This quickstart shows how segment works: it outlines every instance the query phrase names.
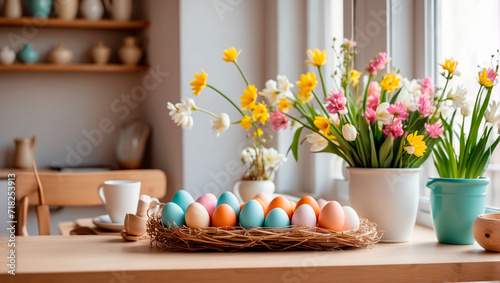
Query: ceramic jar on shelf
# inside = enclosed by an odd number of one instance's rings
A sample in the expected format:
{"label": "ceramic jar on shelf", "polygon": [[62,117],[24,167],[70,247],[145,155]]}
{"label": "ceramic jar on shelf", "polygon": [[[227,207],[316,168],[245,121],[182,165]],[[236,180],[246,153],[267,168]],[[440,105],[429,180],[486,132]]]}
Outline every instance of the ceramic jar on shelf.
{"label": "ceramic jar on shelf", "polygon": [[52,7],[52,0],[30,0],[28,1],[29,7],[29,9],[32,16],[38,18],[47,18],[50,14]]}
{"label": "ceramic jar on shelf", "polygon": [[132,0],[112,0],[112,4],[110,0],[104,0],[104,3],[108,12],[111,16],[112,19],[122,21],[126,21],[130,20],[132,13]]}
{"label": "ceramic jar on shelf", "polygon": [[126,65],[136,65],[140,62],[142,55],[142,51],[137,45],[137,38],[132,36],[127,36],[129,37],[125,37],[123,41],[123,45],[119,48],[118,53],[119,58],[122,63]]}
{"label": "ceramic jar on shelf", "polygon": [[15,62],[16,56],[15,52],[8,46],[4,46],[0,51],[0,65],[11,65]]}
{"label": "ceramic jar on shelf", "polygon": [[33,64],[37,62],[39,57],[38,53],[33,49],[32,44],[33,43],[29,43],[25,45],[25,46],[19,53],[19,58],[23,63],[28,64]]}
{"label": "ceramic jar on shelf", "polygon": [[59,45],[49,53],[48,58],[48,59],[50,63],[59,64],[66,64],[70,63],[71,59],[73,58],[73,54],[72,51],[63,46],[60,42]]}
{"label": "ceramic jar on shelf", "polygon": [[58,18],[66,20],[72,20],[76,18],[78,11],[78,0],[57,0],[55,1],[54,2],[54,11]]}
{"label": "ceramic jar on shelf", "polygon": [[103,16],[104,12],[104,8],[102,3],[101,0],[82,0],[81,4],[80,5],[80,11],[82,15],[85,19],[92,20],[100,20]]}
{"label": "ceramic jar on shelf", "polygon": [[100,41],[99,41],[96,46],[93,47],[90,51],[90,56],[93,63],[101,65],[106,64],[107,64],[110,58],[111,53],[111,49],[104,44],[104,42]]}
{"label": "ceramic jar on shelf", "polygon": [[18,18],[22,17],[22,9],[21,0],[5,0],[4,2],[3,11],[3,15],[7,18]]}

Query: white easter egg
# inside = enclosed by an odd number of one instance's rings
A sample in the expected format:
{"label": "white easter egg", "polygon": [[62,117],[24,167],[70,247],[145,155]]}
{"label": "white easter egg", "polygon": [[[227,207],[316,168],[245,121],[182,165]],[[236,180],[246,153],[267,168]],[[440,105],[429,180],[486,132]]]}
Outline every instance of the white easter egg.
{"label": "white easter egg", "polygon": [[352,207],[348,206],[343,207],[345,218],[343,229],[345,231],[359,228],[360,222],[359,217],[357,213]]}
{"label": "white easter egg", "polygon": [[308,227],[315,227],[316,225],[316,215],[314,210],[310,205],[306,204],[303,204],[297,208],[294,213],[292,217],[291,224],[294,225],[300,225]]}
{"label": "white easter egg", "polygon": [[193,202],[187,207],[185,215],[185,222],[188,227],[193,228],[200,228],[209,227],[210,225],[210,217],[208,212],[206,208],[201,204],[197,202]]}

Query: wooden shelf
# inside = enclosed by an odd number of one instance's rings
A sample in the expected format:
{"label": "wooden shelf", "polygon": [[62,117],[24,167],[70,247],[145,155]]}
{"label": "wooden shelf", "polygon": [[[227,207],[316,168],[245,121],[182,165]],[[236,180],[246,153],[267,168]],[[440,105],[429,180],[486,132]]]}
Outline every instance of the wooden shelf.
{"label": "wooden shelf", "polygon": [[33,26],[41,28],[59,28],[82,29],[115,29],[119,30],[136,29],[143,29],[149,27],[149,22],[145,21],[121,21],[106,19],[94,21],[83,19],[65,20],[54,18],[49,18],[43,19],[39,18],[25,17],[15,19],[0,17],[0,26]]}
{"label": "wooden shelf", "polygon": [[47,64],[41,63],[39,64],[26,65],[22,64],[17,64],[5,66],[0,65],[0,71],[24,71],[47,72],[105,72],[109,73],[116,72],[116,73],[123,72],[139,72],[146,71],[148,67],[144,65],[135,66],[131,66],[119,64],[109,64],[105,65],[89,64],[65,64],[67,65]]}

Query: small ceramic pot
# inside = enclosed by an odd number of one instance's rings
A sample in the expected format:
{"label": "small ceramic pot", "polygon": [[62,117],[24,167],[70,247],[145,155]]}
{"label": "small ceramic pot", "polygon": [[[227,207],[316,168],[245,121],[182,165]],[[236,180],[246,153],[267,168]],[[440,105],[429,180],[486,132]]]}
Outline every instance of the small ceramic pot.
{"label": "small ceramic pot", "polygon": [[39,57],[38,53],[33,49],[32,44],[33,43],[28,43],[18,54],[19,59],[24,63],[27,64],[33,64],[37,62]]}
{"label": "small ceramic pot", "polygon": [[78,0],[55,0],[54,5],[55,14],[56,14],[58,18],[66,20],[72,20],[76,18],[78,11]]}
{"label": "small ceramic pot", "polygon": [[122,21],[126,21],[130,20],[132,13],[133,1],[131,0],[113,0],[111,4],[111,0],[104,0],[104,3],[108,12],[111,16],[112,19]]}
{"label": "small ceramic pot", "polygon": [[15,62],[16,56],[15,52],[8,46],[4,46],[0,51],[0,64],[3,65],[11,65]]}
{"label": "small ceramic pot", "polygon": [[18,18],[22,17],[22,9],[21,0],[5,0],[4,3],[4,16],[7,18]]}
{"label": "small ceramic pot", "polygon": [[104,8],[102,3],[101,0],[83,0],[80,5],[80,11],[82,15],[85,19],[92,20],[100,20],[103,16],[104,12]]}
{"label": "small ceramic pot", "polygon": [[500,213],[495,213],[493,214],[482,214],[478,216],[474,222],[472,229],[473,235],[476,240],[486,251],[495,252],[500,252]]}
{"label": "small ceramic pot", "polygon": [[66,48],[60,43],[59,44],[59,45],[49,53],[48,59],[50,63],[59,64],[66,64],[70,63],[71,59],[72,59],[73,55],[72,51]]}
{"label": "small ceramic pot", "polygon": [[52,7],[52,0],[29,0],[29,7],[31,14],[33,17],[42,18],[47,18],[50,14]]}
{"label": "small ceramic pot", "polygon": [[90,53],[91,59],[94,63],[102,65],[103,64],[107,64],[110,58],[111,53],[111,49],[105,45],[101,40],[96,46],[91,49]]}
{"label": "small ceramic pot", "polygon": [[142,50],[138,47],[136,42],[138,38],[131,36],[124,38],[122,48],[121,46],[118,52],[118,54],[119,58],[123,64],[128,65],[137,65],[139,62],[142,56]]}

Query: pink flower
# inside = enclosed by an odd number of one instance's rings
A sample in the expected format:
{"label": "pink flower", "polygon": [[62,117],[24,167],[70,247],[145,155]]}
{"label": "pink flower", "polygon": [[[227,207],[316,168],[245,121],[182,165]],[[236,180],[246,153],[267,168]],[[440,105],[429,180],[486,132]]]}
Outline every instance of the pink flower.
{"label": "pink flower", "polygon": [[395,104],[391,105],[387,108],[387,111],[395,116],[395,118],[402,120],[406,120],[409,116],[408,112],[407,114],[407,109],[405,105],[401,102],[396,102]]}
{"label": "pink flower", "polygon": [[367,108],[371,108],[375,110],[378,106],[380,103],[380,93],[378,90],[378,83],[376,82],[371,82],[369,86],[368,93],[367,104]]}
{"label": "pink flower", "polygon": [[497,81],[497,75],[493,69],[491,68],[490,67],[487,71],[487,78],[494,83],[498,82]]}
{"label": "pink flower", "polygon": [[276,111],[271,114],[269,118],[271,126],[272,126],[273,130],[277,132],[282,129],[286,129],[288,125],[289,120],[287,116],[281,112],[280,111]]}
{"label": "pink flower", "polygon": [[423,117],[427,117],[434,112],[435,108],[435,106],[433,106],[430,100],[430,96],[427,94],[421,94],[419,98],[419,106],[420,104],[418,111],[421,115]]}
{"label": "pink flower", "polygon": [[337,114],[335,113],[343,114],[347,114],[347,108],[345,108],[346,101],[346,97],[344,95],[342,91],[331,91],[331,95],[323,100],[326,102],[330,102],[329,103],[326,107],[329,113],[332,114]]}
{"label": "pink flower", "polygon": [[365,113],[365,117],[369,125],[370,124],[375,124],[376,120],[376,111],[374,109],[370,108],[369,107]]}
{"label": "pink flower", "polygon": [[386,137],[387,137],[391,132],[394,140],[395,140],[400,136],[402,136],[404,132],[402,126],[403,128],[401,120],[397,119],[395,121],[389,124],[386,124],[383,131]]}
{"label": "pink flower", "polygon": [[432,138],[437,138],[443,134],[444,130],[445,129],[441,128],[442,124],[441,122],[437,122],[435,123],[430,125],[426,123],[424,125],[427,132]]}
{"label": "pink flower", "polygon": [[430,77],[426,77],[426,78],[419,80],[419,82],[421,86],[422,93],[430,95],[431,94],[434,92],[434,87],[432,83],[432,81]]}
{"label": "pink flower", "polygon": [[351,40],[347,38],[344,38],[343,43],[346,46],[354,47],[358,44],[353,40]]}
{"label": "pink flower", "polygon": [[366,70],[370,75],[374,75],[376,74],[378,70],[383,69],[388,62],[387,54],[384,52],[382,52],[378,54],[378,55],[375,59],[371,60],[366,68]]}

